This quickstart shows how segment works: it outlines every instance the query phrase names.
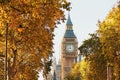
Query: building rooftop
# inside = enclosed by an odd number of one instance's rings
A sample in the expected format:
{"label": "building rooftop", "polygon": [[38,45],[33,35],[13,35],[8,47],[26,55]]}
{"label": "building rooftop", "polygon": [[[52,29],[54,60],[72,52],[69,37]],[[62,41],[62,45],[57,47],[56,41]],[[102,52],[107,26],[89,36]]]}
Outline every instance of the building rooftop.
{"label": "building rooftop", "polygon": [[76,38],[75,34],[74,34],[73,30],[66,30],[65,35],[64,33],[64,38]]}

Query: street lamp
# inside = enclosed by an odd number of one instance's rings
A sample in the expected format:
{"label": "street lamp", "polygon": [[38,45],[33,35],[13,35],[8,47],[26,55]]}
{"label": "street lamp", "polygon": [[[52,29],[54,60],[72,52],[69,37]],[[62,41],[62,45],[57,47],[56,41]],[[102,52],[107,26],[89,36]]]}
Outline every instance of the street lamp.
{"label": "street lamp", "polygon": [[6,49],[5,47],[6,52],[5,50],[5,55],[4,68],[4,80],[7,80],[7,73],[8,75],[7,70],[7,45],[8,33],[8,22],[6,25],[6,31],[5,40],[6,46],[5,44]]}
{"label": "street lamp", "polygon": [[22,26],[22,25],[21,23],[18,27],[18,31],[21,32],[26,28]]}

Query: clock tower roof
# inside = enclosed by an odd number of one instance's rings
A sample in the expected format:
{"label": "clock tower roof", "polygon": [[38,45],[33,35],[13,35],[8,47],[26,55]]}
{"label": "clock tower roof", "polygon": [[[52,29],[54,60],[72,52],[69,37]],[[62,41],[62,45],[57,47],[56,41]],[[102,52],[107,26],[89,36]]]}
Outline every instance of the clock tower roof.
{"label": "clock tower roof", "polygon": [[66,30],[65,35],[64,33],[64,38],[76,38],[75,34],[74,34],[73,30]]}
{"label": "clock tower roof", "polygon": [[72,26],[73,26],[70,16],[70,14],[68,14],[68,17],[66,25],[66,30],[64,36],[64,38],[76,38],[76,37],[73,31]]}

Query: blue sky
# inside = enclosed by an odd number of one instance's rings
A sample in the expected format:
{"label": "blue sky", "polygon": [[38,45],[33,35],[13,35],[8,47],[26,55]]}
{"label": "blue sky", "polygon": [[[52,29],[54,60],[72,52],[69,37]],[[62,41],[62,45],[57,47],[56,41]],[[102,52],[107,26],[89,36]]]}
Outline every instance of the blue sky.
{"label": "blue sky", "polygon": [[[117,1],[118,0],[67,0],[71,2],[71,6],[72,8],[70,12],[71,19],[73,24],[73,28],[74,32],[77,37],[78,41],[78,46],[80,46],[85,39],[89,38],[89,34],[88,36],[89,33],[93,33],[98,29],[97,24],[98,20],[103,21],[105,17],[114,6]],[[58,24],[58,28],[56,28],[54,33],[55,35],[55,37],[53,41],[55,45],[54,44],[54,49],[53,49],[55,53],[54,52],[54,57],[55,55],[57,62],[60,57],[61,49],[61,44],[62,38],[65,32],[66,22],[65,20],[65,23],[63,23],[59,25]],[[68,14],[67,10],[66,12],[65,10],[66,19],[68,15]],[[39,80],[43,80],[41,77]]]}

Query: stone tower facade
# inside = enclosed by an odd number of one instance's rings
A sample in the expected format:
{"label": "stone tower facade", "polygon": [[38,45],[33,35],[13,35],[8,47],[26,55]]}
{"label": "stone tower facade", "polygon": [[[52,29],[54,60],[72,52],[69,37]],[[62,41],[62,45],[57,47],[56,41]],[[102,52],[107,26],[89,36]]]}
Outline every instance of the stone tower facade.
{"label": "stone tower facade", "polygon": [[61,64],[60,59],[58,63],[56,66],[56,80],[61,80]]}
{"label": "stone tower facade", "polygon": [[62,80],[64,80],[68,74],[71,70],[71,69],[75,62],[75,58],[77,57],[78,53],[78,42],[76,37],[73,31],[73,25],[71,21],[70,15],[68,15],[68,17],[66,25],[66,29],[61,45],[61,67],[62,71],[61,69],[62,75]]}

